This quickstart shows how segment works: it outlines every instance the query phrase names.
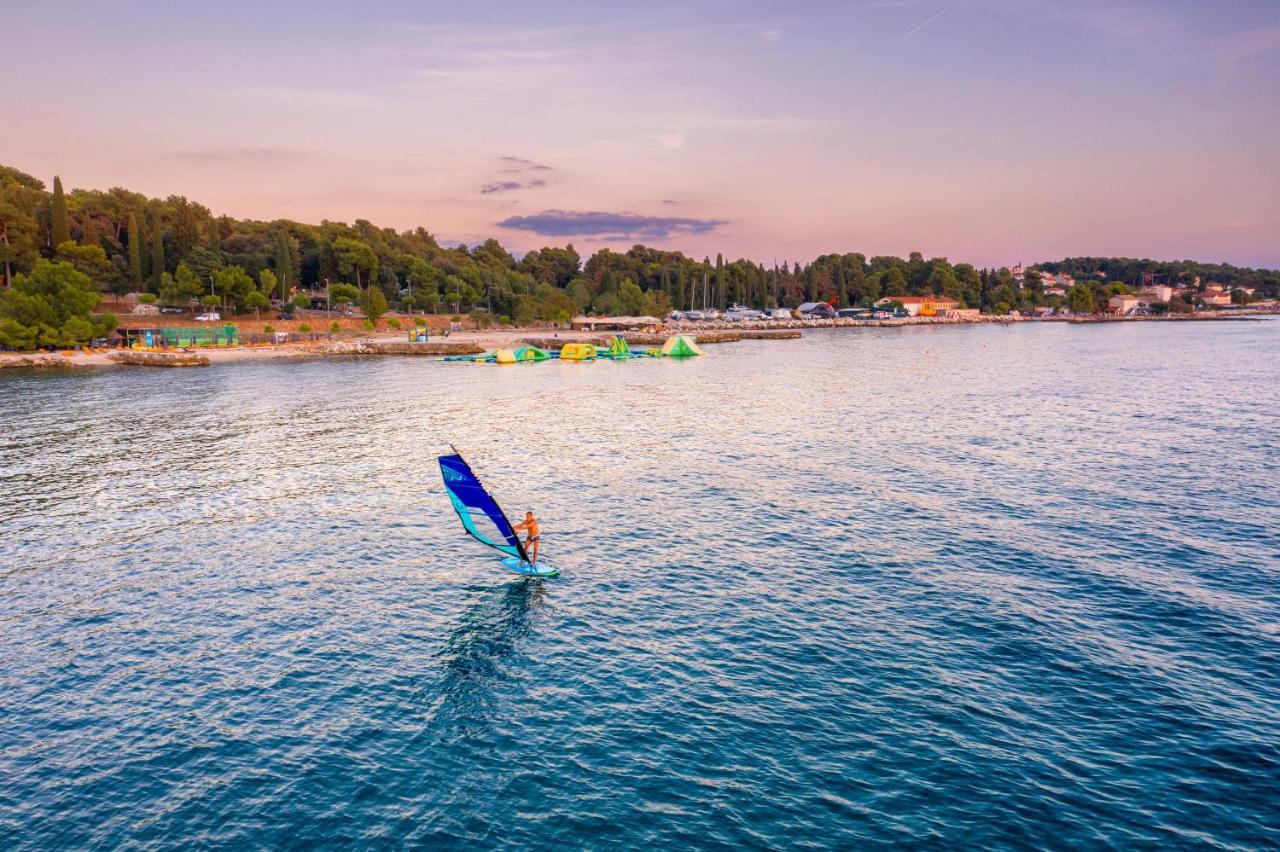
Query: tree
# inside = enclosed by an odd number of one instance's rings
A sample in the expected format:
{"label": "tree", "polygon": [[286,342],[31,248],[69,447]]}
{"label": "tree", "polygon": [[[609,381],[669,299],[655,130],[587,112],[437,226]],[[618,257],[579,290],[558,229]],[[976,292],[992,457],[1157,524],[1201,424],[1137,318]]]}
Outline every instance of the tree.
{"label": "tree", "polygon": [[55,260],[71,263],[76,269],[89,277],[96,289],[102,289],[112,280],[115,270],[106,253],[99,245],[78,245],[70,239],[57,246],[54,255]]}
{"label": "tree", "polygon": [[333,248],[337,261],[338,272],[344,276],[355,275],[357,289],[374,280],[378,266],[377,256],[367,244],[359,240],[343,237],[334,241]]}
{"label": "tree", "polygon": [[281,230],[277,234],[274,263],[275,267],[275,276],[279,283],[281,301],[285,300],[289,289],[294,283],[292,268],[292,253],[289,246],[288,239],[285,232]]}
{"label": "tree", "polygon": [[158,292],[165,269],[165,252],[163,226],[160,216],[157,214],[153,218],[152,229],[151,274],[152,287]]}
{"label": "tree", "polygon": [[250,293],[255,292],[254,281],[241,266],[231,265],[220,269],[215,273],[214,280],[216,290],[225,305],[229,305],[238,311],[245,306],[245,301]]}
{"label": "tree", "polygon": [[[185,306],[202,294],[203,288],[201,280],[186,263],[180,263],[173,276],[166,276],[162,283],[160,291],[160,300],[162,304],[174,306]],[[214,297],[216,305],[218,300]]]}
{"label": "tree", "polygon": [[69,262],[54,262],[39,259],[30,274],[19,274],[9,289],[0,294],[0,345],[26,350],[42,346],[78,346],[86,344],[94,337],[104,337],[115,328],[116,318],[111,314],[92,315],[92,311],[99,303],[100,297],[88,276],[78,270]]}
{"label": "tree", "polygon": [[1095,299],[1091,288],[1084,284],[1076,284],[1066,294],[1066,304],[1070,310],[1077,313],[1094,313],[1096,309]]}
{"label": "tree", "polygon": [[380,288],[371,286],[362,302],[362,309],[367,319],[375,322],[388,310],[388,301]]}
{"label": "tree", "polygon": [[141,235],[139,223],[136,213],[130,213],[128,221],[128,250],[130,282],[135,292],[141,292],[143,285]]}
{"label": "tree", "polygon": [[339,283],[331,285],[329,293],[331,301],[342,304],[354,305],[360,298],[360,291],[351,285],[343,283]]}
{"label": "tree", "polygon": [[[276,287],[277,283],[276,275],[270,269],[263,269],[259,274],[259,283],[261,291],[268,300],[268,302]],[[285,301],[282,293],[281,304]]]}
{"label": "tree", "polygon": [[54,180],[51,210],[51,247],[55,248],[71,240],[66,200],[64,194],[62,184],[59,176],[55,176]]}
{"label": "tree", "polygon": [[260,316],[260,311],[270,307],[270,302],[267,296],[261,291],[252,291],[244,299],[244,306],[255,311],[255,316]]}

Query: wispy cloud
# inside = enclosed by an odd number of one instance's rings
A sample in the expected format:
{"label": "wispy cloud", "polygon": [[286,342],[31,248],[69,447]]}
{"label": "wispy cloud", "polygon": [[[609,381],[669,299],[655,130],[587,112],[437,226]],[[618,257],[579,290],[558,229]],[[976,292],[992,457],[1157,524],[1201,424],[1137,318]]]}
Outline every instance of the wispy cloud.
{"label": "wispy cloud", "polygon": [[168,155],[169,159],[190,162],[272,166],[300,160],[305,156],[301,150],[254,147],[210,147],[177,151]]}
{"label": "wispy cloud", "polygon": [[760,39],[767,43],[774,43],[780,40],[783,33],[781,29],[774,28],[762,30],[759,34]]}
{"label": "wispy cloud", "polygon": [[948,7],[942,9],[930,16],[922,22],[907,32],[896,41],[894,45],[899,45],[906,41],[923,30],[951,9]]}
{"label": "wispy cloud", "polygon": [[657,240],[666,239],[673,235],[699,235],[708,233],[718,227],[727,224],[727,220],[661,216],[651,216],[614,212],[546,210],[540,213],[526,216],[512,216],[497,223],[499,227],[527,231],[543,236],[554,237],[581,236],[604,236],[618,240]]}
{"label": "wispy cloud", "polygon": [[1214,53],[1222,62],[1239,62],[1257,58],[1273,52],[1280,51],[1280,27],[1271,27],[1233,33],[1216,39]]}
{"label": "wispy cloud", "polygon": [[385,102],[364,92],[302,88],[283,86],[250,86],[237,88],[218,93],[226,97],[241,100],[251,100],[289,105],[335,109],[365,110],[383,107]]}
{"label": "wispy cloud", "polygon": [[547,176],[551,176],[556,170],[551,166],[521,157],[507,155],[499,158],[500,168],[496,171],[505,177],[493,178],[480,186],[479,191],[481,195],[488,195],[543,188],[548,185]]}

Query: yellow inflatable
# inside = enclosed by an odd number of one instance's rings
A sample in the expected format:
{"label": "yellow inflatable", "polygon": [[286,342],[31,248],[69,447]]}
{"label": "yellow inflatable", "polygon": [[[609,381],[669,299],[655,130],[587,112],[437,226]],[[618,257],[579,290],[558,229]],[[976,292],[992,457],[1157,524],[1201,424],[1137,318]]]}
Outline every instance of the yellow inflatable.
{"label": "yellow inflatable", "polygon": [[597,357],[596,347],[592,344],[580,343],[566,343],[562,348],[560,354],[560,360],[578,361],[591,360]]}
{"label": "yellow inflatable", "polygon": [[513,351],[509,349],[498,349],[495,353],[495,361],[499,364],[514,364],[518,362]]}

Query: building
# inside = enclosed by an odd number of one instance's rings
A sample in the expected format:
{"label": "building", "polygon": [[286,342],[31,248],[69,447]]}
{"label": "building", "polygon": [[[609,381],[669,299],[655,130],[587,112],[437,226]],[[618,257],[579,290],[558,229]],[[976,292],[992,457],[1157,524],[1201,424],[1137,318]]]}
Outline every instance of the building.
{"label": "building", "polygon": [[1219,290],[1208,290],[1200,297],[1206,306],[1228,306],[1232,304],[1230,294]]}
{"label": "building", "polygon": [[950,312],[960,308],[960,302],[945,296],[889,296],[876,301],[875,305],[888,305],[894,302],[899,302],[910,316],[931,316],[946,315]]}
{"label": "building", "polygon": [[1108,313],[1120,316],[1126,316],[1134,314],[1139,309],[1141,302],[1138,296],[1132,295],[1118,295],[1111,297],[1108,301]]}
{"label": "building", "polygon": [[1145,298],[1146,301],[1153,301],[1168,302],[1173,296],[1175,291],[1172,286],[1155,284],[1145,287],[1138,295]]}

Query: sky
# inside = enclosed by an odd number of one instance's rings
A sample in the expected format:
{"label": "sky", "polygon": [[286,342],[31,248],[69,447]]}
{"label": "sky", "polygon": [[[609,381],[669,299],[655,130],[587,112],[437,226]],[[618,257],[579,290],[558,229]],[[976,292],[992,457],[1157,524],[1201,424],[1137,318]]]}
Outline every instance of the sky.
{"label": "sky", "polygon": [[493,236],[515,252],[572,242],[582,253],[642,243],[703,255],[800,262],[826,252],[939,256],[989,267],[1087,254],[1190,259],[1280,268],[1280,0],[1134,3],[1087,0],[947,0],[551,2],[310,2],[24,3],[2,0],[0,162],[71,188],[125,187],[154,196],[182,195],[237,218],[353,221],[360,218],[401,230],[424,226],[443,242],[474,243]]}

